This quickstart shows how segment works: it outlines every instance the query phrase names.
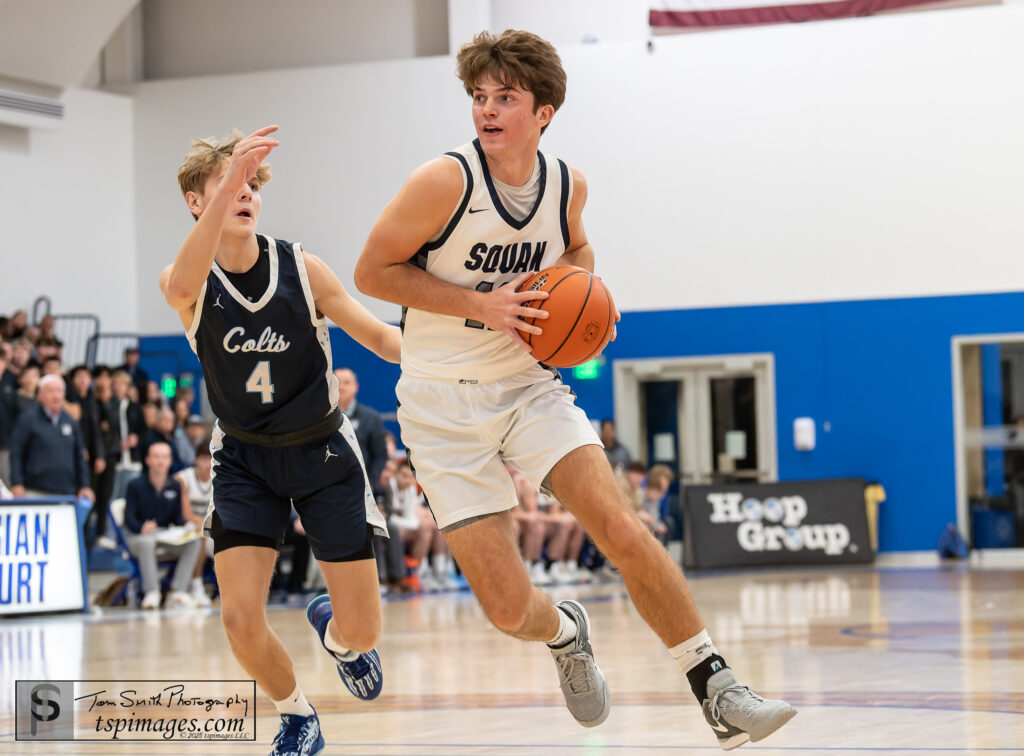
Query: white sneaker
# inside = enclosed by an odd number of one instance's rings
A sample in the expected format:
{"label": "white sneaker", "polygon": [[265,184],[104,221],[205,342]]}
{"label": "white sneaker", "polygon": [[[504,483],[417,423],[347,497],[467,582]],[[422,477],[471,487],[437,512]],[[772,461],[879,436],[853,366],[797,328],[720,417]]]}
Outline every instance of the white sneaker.
{"label": "white sneaker", "polygon": [[211,601],[206,592],[201,578],[195,578],[192,583],[190,594],[195,606],[204,608],[212,606]]}
{"label": "white sneaker", "polygon": [[97,538],[95,545],[100,548],[106,550],[116,550],[118,546],[115,540],[108,536],[104,535]]}
{"label": "white sneaker", "polygon": [[181,591],[172,590],[168,594],[165,600],[164,608],[194,608],[196,605],[194,598],[188,593]]}
{"label": "white sneaker", "polygon": [[152,609],[159,609],[161,601],[161,595],[159,591],[150,591],[145,594],[140,605],[141,608],[145,610]]}
{"label": "white sneaker", "polygon": [[538,561],[529,568],[530,579],[532,584],[536,586],[546,586],[552,584],[552,578],[548,573],[545,568],[543,561]]}
{"label": "white sneaker", "polygon": [[550,571],[550,575],[554,582],[562,585],[575,584],[580,581],[577,574],[570,562],[559,562],[552,565]]}
{"label": "white sneaker", "polygon": [[436,593],[443,590],[441,585],[437,580],[432,571],[426,570],[419,574],[419,580],[421,592],[426,593]]}

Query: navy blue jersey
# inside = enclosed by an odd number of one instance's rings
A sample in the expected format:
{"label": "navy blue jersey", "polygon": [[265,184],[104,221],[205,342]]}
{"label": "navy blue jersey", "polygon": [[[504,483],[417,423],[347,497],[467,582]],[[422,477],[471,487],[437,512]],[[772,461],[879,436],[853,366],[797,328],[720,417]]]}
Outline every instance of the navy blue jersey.
{"label": "navy blue jersey", "polygon": [[270,274],[268,287],[256,302],[246,300],[215,262],[198,298],[193,323],[186,334],[201,363],[211,408],[218,419],[227,425],[249,433],[280,434],[303,430],[323,420],[338,404],[338,383],[331,369],[332,359],[326,320],[318,319],[300,245],[257,235],[260,248],[269,252]]}

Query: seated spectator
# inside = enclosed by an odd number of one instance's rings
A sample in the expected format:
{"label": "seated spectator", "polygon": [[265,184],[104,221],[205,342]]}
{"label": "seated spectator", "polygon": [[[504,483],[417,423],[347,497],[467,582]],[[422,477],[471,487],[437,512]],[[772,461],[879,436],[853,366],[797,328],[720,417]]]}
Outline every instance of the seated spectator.
{"label": "seated spectator", "polygon": [[11,473],[11,489],[16,496],[37,495],[73,495],[93,501],[95,496],[89,485],[89,474],[85,462],[83,441],[79,424],[62,409],[65,391],[65,381],[58,375],[44,377],[40,382],[38,392],[38,407],[25,413],[18,418],[10,439]]}
{"label": "seated spectator", "polygon": [[[378,566],[378,574],[382,595],[407,593],[411,590],[405,582],[405,554],[401,532],[401,518],[395,518],[394,494],[398,490],[393,480],[397,469],[397,460],[388,459],[379,478],[375,496],[379,510],[387,522],[389,537],[374,535],[374,548]],[[418,521],[409,523],[414,528],[418,528]]]}
{"label": "seated spectator", "polygon": [[640,518],[657,539],[664,544],[667,540],[668,527],[665,521],[666,514],[665,509],[669,489],[675,476],[671,468],[665,465],[658,464],[651,467],[642,486],[642,507],[638,514]]}
{"label": "seated spectator", "polygon": [[203,420],[199,415],[190,415],[186,422],[184,427],[186,435],[190,441],[194,450],[201,441],[207,440],[208,444],[211,429]]}
{"label": "seated spectator", "polygon": [[453,576],[450,552],[417,484],[409,460],[397,460],[394,481],[393,516],[404,545],[408,546],[410,559],[417,565],[417,574],[421,590],[428,592],[459,589]]}
{"label": "seated spectator", "polygon": [[[276,600],[286,602],[301,596],[306,592],[305,581],[308,570],[311,548],[306,533],[296,510],[292,507],[289,522],[286,527],[283,543],[292,546],[291,566],[286,578],[280,569],[276,569],[270,590],[275,596]],[[281,552],[278,550],[278,567],[281,561]]]}
{"label": "seated spectator", "polygon": [[[183,470],[175,476],[184,491],[183,502],[183,517],[186,522],[191,522],[198,532],[202,532],[213,493],[212,462],[208,439],[199,442],[194,451],[194,465]],[[213,540],[205,535],[202,539],[202,547],[193,572],[191,587],[191,594],[198,606],[210,606],[210,601],[205,589],[202,577],[206,559],[214,557]]]}
{"label": "seated spectator", "polygon": [[[164,442],[157,441],[148,446],[146,460],[147,472],[129,483],[127,488],[124,520],[128,547],[139,563],[144,594],[141,607],[145,609],[159,609],[161,596],[156,552],[159,538],[171,525],[184,525],[182,486],[169,475],[172,457],[170,446]],[[171,544],[159,543],[160,547],[177,555],[177,563],[165,606],[194,606],[195,602],[187,591],[201,545],[201,539],[194,538],[183,543]]]}
{"label": "seated spectator", "polygon": [[156,411],[155,424],[148,433],[141,452],[144,464],[147,455],[146,451],[151,444],[159,442],[168,444],[172,450],[172,456],[171,475],[176,474],[187,466],[177,454],[177,445],[174,438],[175,426],[175,414],[169,407]]}
{"label": "seated spectator", "polygon": [[[578,560],[585,536],[583,528],[573,515],[562,508],[559,502],[541,493],[518,471],[506,465],[515,486],[519,506],[512,511],[514,521],[519,529],[521,550],[531,581],[538,586],[549,585],[554,582],[563,583],[574,583],[585,579],[579,569]],[[552,563],[550,574],[545,565],[548,561]],[[546,546],[547,560],[542,557]]]}
{"label": "seated spectator", "polygon": [[623,469],[629,466],[632,460],[632,456],[627,448],[620,443],[617,437],[616,427],[614,419],[606,418],[601,421],[600,432],[600,437],[605,449],[605,453],[613,469]]}

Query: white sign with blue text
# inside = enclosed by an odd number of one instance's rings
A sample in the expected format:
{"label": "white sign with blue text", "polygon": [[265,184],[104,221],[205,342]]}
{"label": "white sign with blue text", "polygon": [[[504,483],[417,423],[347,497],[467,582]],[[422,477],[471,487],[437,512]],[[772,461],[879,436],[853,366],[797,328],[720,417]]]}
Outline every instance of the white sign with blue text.
{"label": "white sign with blue text", "polygon": [[84,604],[78,528],[75,506],[71,504],[27,504],[6,503],[0,506],[0,615],[72,610],[81,610]]}

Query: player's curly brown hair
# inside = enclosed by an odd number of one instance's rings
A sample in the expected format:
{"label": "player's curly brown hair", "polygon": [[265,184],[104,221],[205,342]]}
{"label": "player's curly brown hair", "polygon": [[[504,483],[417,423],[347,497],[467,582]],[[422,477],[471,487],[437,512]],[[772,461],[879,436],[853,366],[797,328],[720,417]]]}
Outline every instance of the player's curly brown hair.
{"label": "player's curly brown hair", "polygon": [[463,83],[467,93],[471,95],[481,77],[489,74],[506,86],[517,86],[532,93],[534,97],[534,113],[540,106],[551,105],[556,112],[564,101],[566,88],[566,74],[556,50],[552,44],[531,32],[509,29],[496,36],[486,31],[478,33],[471,42],[462,46],[457,55],[457,75]]}
{"label": "player's curly brown hair", "polygon": [[[244,136],[238,129],[232,129],[226,136],[220,139],[213,137],[202,139],[194,139],[191,146],[193,150],[185,158],[177,173],[178,184],[183,196],[190,192],[202,193],[207,180],[232,154],[235,147]],[[271,172],[269,166],[264,164],[259,167],[253,179],[262,187],[271,180]]]}

